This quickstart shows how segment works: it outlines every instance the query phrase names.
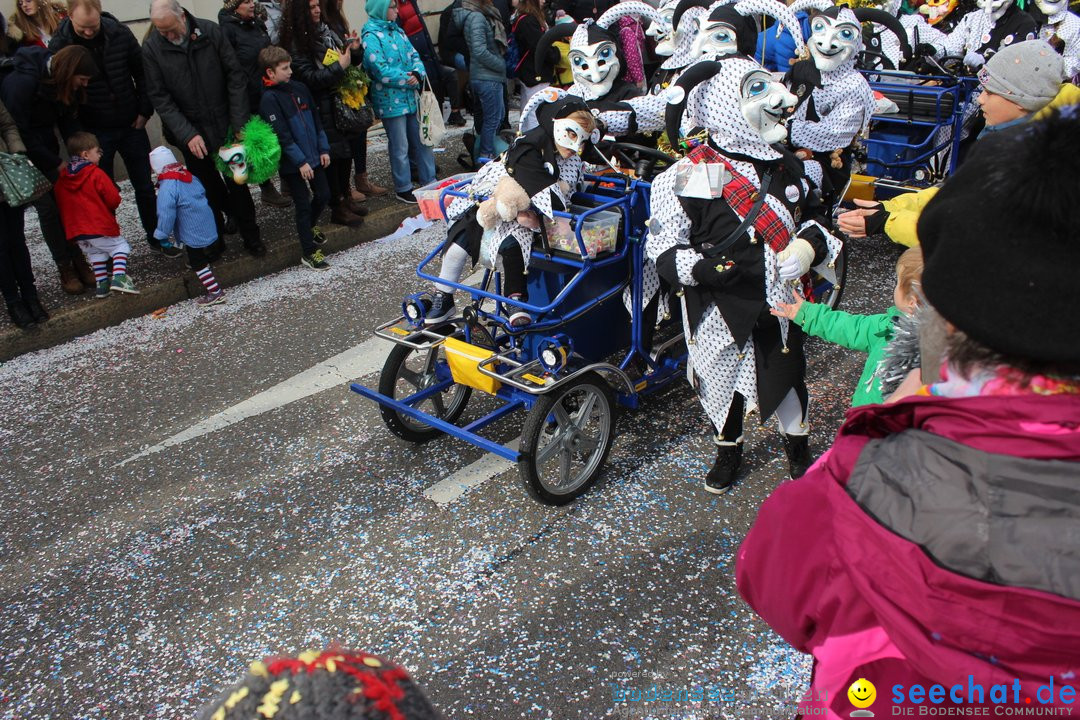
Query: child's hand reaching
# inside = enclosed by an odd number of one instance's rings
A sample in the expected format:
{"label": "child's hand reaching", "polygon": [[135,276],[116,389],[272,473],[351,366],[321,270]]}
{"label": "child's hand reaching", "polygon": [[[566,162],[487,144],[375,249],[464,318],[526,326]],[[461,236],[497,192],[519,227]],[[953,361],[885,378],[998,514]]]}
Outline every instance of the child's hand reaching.
{"label": "child's hand reaching", "polygon": [[795,292],[795,303],[778,303],[778,307],[774,308],[770,308],[770,314],[779,317],[785,317],[790,320],[794,320],[799,310],[805,301],[803,297]]}

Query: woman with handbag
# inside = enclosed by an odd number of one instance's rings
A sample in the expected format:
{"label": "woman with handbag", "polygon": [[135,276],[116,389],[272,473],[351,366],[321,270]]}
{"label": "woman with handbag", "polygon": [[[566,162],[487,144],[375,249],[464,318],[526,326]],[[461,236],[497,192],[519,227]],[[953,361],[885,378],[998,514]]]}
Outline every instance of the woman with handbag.
{"label": "woman with handbag", "polygon": [[369,18],[362,31],[364,64],[372,79],[372,99],[376,114],[381,118],[386,134],[396,197],[402,202],[412,204],[417,202],[412,190],[410,159],[415,163],[421,186],[435,181],[436,168],[432,149],[422,143],[418,115],[419,107],[418,94],[426,80],[424,65],[405,33],[396,22],[397,12],[396,0],[367,0],[366,7]]}
{"label": "woman with handbag", "polygon": [[[56,180],[63,163],[56,135],[57,128],[63,137],[78,129],[76,117],[78,107],[85,99],[85,88],[99,70],[90,51],[79,45],[71,45],[61,49],[50,58],[48,51],[40,47],[22,47],[11,57],[11,70],[0,79],[0,99],[8,109],[16,124],[30,160],[39,171],[51,182]],[[58,269],[62,288],[67,294],[78,294],[96,286],[93,274],[80,250],[67,241],[55,201],[50,191],[34,201],[43,237]]]}
{"label": "woman with handbag", "polygon": [[[9,204],[6,192],[0,200],[0,289],[12,321],[16,326],[25,329],[48,320],[50,316],[41,305],[35,285],[29,253],[24,232],[24,206]],[[0,103],[0,154],[5,156],[14,154],[25,155],[26,149],[14,120],[2,103]]]}
{"label": "woman with handbag", "polygon": [[[387,188],[372,184],[368,178],[367,167],[367,141],[368,129],[373,120],[372,111],[365,98],[362,109],[366,124],[361,131],[350,138],[350,142],[355,169],[353,199],[362,202],[368,197],[384,195],[388,192]],[[344,39],[352,34],[343,10],[343,0],[323,0],[323,21]],[[358,54],[354,59],[353,67],[358,69],[362,66]]]}
{"label": "woman with handbag", "polygon": [[294,75],[312,92],[330,147],[331,164],[326,170],[330,192],[331,222],[351,227],[360,227],[367,212],[366,206],[352,201],[349,183],[353,155],[350,139],[360,132],[360,118],[349,114],[339,91],[347,70],[353,63],[353,52],[359,52],[359,40],[342,37],[323,21],[320,0],[295,0],[286,4],[281,34],[282,45],[291,52]]}

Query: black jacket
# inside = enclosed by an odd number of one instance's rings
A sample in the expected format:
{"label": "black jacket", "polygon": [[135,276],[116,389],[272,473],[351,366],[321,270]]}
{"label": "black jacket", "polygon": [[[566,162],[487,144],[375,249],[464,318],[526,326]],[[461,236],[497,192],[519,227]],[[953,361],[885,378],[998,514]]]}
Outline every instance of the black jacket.
{"label": "black jacket", "polygon": [[454,54],[462,54],[468,65],[469,55],[468,48],[463,31],[453,19],[454,10],[461,7],[461,0],[456,0],[444,9],[440,16],[438,50],[443,64],[455,68]]}
{"label": "black jacket", "polygon": [[74,32],[70,19],[64,19],[49,43],[49,51],[55,53],[66,46],[77,44],[86,47],[94,55],[101,73],[91,80],[86,90],[87,98],[79,110],[80,122],[89,129],[130,127],[139,114],[149,119],[154,111],[146,87],[141,48],[132,31],[108,13],[101,13],[99,35],[89,42]]}
{"label": "black jacket", "polygon": [[0,83],[0,99],[7,108],[15,122],[26,148],[28,157],[35,166],[53,182],[58,177],[58,167],[62,161],[56,136],[56,128],[60,129],[65,138],[78,128],[74,110],[63,105],[57,100],[54,84],[42,81],[49,79],[47,65],[49,54],[47,50],[39,46],[27,46],[18,49],[12,58],[12,69],[5,75]]}
{"label": "black jacket", "polygon": [[[333,98],[345,73],[344,68],[337,62],[323,66],[322,61],[329,48],[317,34],[313,40],[311,55],[303,54],[297,47],[290,48],[294,77],[302,83],[310,90],[319,113],[322,126],[330,145],[330,154],[333,159],[343,159],[351,156],[348,138],[335,127],[333,111]],[[351,54],[355,61],[360,61],[362,50],[358,49]],[[344,47],[344,43],[336,50]]]}
{"label": "black jacket", "polygon": [[550,46],[544,59],[544,72],[539,74],[536,71],[534,53],[545,31],[533,15],[523,14],[513,21],[511,31],[521,54],[521,60],[513,75],[530,88],[542,82],[552,82],[554,78],[554,67],[559,58],[559,52],[557,48]]}
{"label": "black jacket", "polygon": [[258,108],[263,89],[262,74],[258,59],[259,52],[271,44],[265,25],[261,20],[255,19],[243,21],[233,12],[222,9],[218,15],[219,25],[226,38],[235,51],[237,59],[248,80],[248,93],[250,109],[253,113]]}
{"label": "black jacket", "polygon": [[202,135],[211,153],[215,153],[225,143],[229,126],[238,131],[249,120],[249,111],[247,79],[236,58],[234,51],[217,24],[208,20],[195,18],[185,10],[189,37],[184,46],[175,46],[156,32],[151,32],[142,46],[148,91],[153,105],[161,117],[166,138],[182,148],[197,135]]}

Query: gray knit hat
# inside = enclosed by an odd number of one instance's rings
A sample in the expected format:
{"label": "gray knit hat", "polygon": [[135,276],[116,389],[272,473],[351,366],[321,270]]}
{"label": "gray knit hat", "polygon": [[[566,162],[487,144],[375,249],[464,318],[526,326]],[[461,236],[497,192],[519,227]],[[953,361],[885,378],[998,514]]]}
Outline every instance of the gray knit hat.
{"label": "gray knit hat", "polygon": [[987,91],[1003,97],[1030,112],[1036,112],[1050,103],[1058,93],[1064,80],[1064,66],[1062,58],[1046,40],[1028,40],[1012,45],[1004,46],[990,58],[979,72],[978,77],[981,84]]}

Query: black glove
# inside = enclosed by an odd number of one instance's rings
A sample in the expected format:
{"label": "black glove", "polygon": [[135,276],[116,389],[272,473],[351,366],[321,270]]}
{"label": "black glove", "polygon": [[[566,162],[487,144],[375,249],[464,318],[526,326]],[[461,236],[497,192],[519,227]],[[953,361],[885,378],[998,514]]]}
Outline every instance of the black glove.
{"label": "black glove", "polygon": [[729,261],[725,261],[718,258],[704,258],[696,263],[692,270],[692,275],[699,285],[711,288],[719,288],[731,284],[739,274],[739,268]]}
{"label": "black glove", "polygon": [[794,94],[801,99],[810,94],[815,87],[822,88],[821,73],[812,59],[804,59],[793,64],[785,77],[785,82]]}
{"label": "black glove", "polygon": [[927,43],[918,43],[914,49],[914,56],[919,57],[935,57],[937,53],[937,49],[934,45]]}

